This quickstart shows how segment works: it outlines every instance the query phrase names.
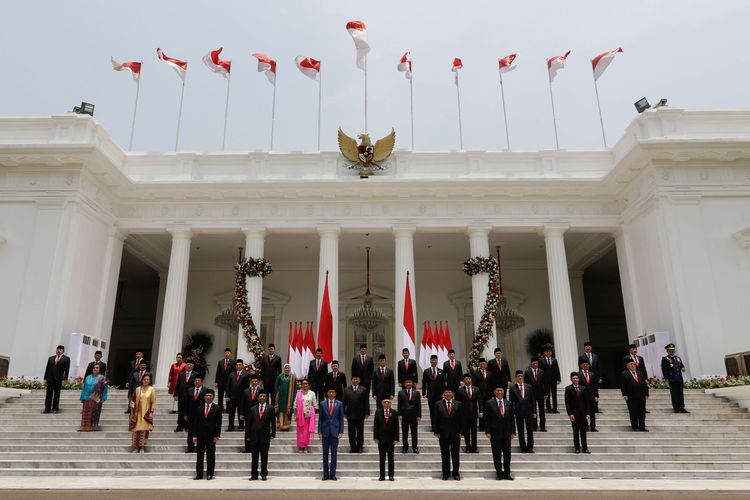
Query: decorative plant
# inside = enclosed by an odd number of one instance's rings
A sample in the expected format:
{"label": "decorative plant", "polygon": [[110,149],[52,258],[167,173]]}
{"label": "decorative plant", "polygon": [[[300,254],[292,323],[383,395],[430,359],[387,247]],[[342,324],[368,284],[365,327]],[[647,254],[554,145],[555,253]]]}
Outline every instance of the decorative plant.
{"label": "decorative plant", "polygon": [[208,374],[208,367],[206,362],[205,355],[210,351],[213,346],[214,341],[213,336],[209,332],[202,330],[194,330],[187,336],[185,346],[183,350],[183,355],[185,359],[192,358],[196,371],[204,374]]}
{"label": "decorative plant", "polygon": [[527,353],[531,356],[541,356],[543,351],[543,346],[547,344],[553,344],[553,332],[549,329],[541,328],[532,332],[527,339]]}

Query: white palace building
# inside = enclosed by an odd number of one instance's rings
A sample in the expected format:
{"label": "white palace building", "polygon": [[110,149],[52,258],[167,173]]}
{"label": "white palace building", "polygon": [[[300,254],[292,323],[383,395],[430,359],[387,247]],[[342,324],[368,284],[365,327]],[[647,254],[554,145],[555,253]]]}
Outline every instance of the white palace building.
{"label": "white palace building", "polygon": [[[674,342],[691,378],[726,373],[725,356],[750,350],[750,111],[691,111],[663,108],[638,114],[614,148],[596,151],[394,151],[386,170],[364,180],[347,167],[339,152],[126,153],[97,121],[86,115],[0,118],[0,374],[40,378],[56,344],[65,344],[72,356],[72,374],[82,373],[94,347],[103,347],[113,381],[125,380],[127,362],[141,349],[152,362],[157,386],[165,387],[168,369],[188,332],[204,329],[215,338],[207,359],[214,364],[227,345],[248,360],[244,338],[222,320],[234,298],[234,269],[240,246],[249,257],[266,257],[274,267],[270,277],[248,279],[248,298],[264,343],[272,342],[285,355],[290,322],[318,321],[325,274],[329,271],[335,354],[346,373],[358,343],[367,342],[372,353],[400,359],[406,274],[409,270],[419,345],[424,321],[447,323],[459,359],[465,360],[487,291],[487,275],[466,276],[461,265],[469,257],[501,255],[504,295],[526,323],[522,328],[491,340],[502,347],[514,370],[529,365],[528,336],[540,329],[551,329],[563,373],[571,371],[586,339],[602,357],[610,387],[630,341],[656,339],[659,357],[666,342]],[[365,250],[371,248],[371,287],[374,304],[388,317],[384,325],[374,332],[359,331],[351,320],[365,295]]]}

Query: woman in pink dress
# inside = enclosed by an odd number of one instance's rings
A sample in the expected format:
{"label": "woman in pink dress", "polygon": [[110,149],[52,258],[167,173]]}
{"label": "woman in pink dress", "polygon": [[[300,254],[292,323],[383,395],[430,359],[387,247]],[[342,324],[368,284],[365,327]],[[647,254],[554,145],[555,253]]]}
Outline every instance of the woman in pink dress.
{"label": "woman in pink dress", "polygon": [[171,397],[172,405],[170,413],[175,415],[176,411],[175,407],[178,401],[173,397],[179,375],[184,368],[185,364],[183,361],[183,356],[181,352],[176,355],[176,362],[171,365],[169,374],[168,383],[168,393]]}
{"label": "woman in pink dress", "polygon": [[310,385],[307,379],[301,380],[301,390],[297,392],[292,413],[297,422],[297,445],[299,453],[308,453],[308,447],[311,439],[315,432],[315,411],[318,405],[317,397],[314,391],[310,391]]}

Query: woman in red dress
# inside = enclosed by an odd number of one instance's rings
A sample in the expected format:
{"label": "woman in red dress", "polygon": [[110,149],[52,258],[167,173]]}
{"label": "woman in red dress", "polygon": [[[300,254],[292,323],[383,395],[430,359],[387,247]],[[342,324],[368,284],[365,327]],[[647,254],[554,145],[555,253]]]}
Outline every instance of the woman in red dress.
{"label": "woman in red dress", "polygon": [[[171,365],[169,374],[168,385],[168,391],[169,395],[173,396],[175,389],[179,375],[184,368],[185,364],[183,361],[183,356],[181,352],[176,355],[176,362]],[[176,411],[175,406],[177,404],[176,400],[172,396],[172,405],[170,413],[175,415]]]}

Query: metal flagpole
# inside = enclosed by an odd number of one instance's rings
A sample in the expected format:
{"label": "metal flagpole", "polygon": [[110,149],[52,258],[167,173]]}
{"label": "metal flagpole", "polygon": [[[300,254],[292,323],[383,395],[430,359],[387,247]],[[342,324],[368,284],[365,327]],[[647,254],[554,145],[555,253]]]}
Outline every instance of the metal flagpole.
{"label": "metal flagpole", "polygon": [[501,97],[503,112],[504,119],[506,140],[507,150],[510,150],[509,135],[507,116],[505,100],[504,93],[504,89],[502,76],[502,72],[499,72],[500,84],[501,93]]}
{"label": "metal flagpole", "polygon": [[368,133],[368,122],[367,107],[368,109],[367,102],[367,93],[368,95],[367,86],[367,55],[364,58],[364,113],[365,133]]}
{"label": "metal flagpole", "polygon": [[230,94],[231,72],[227,76],[227,91],[225,109],[225,113],[223,133],[222,146],[222,151],[225,151],[226,139],[227,121],[228,117],[229,99]]}
{"label": "metal flagpole", "polygon": [[133,140],[134,134],[134,129],[136,118],[137,109],[139,97],[140,75],[136,83],[136,91],[134,109],[131,127],[131,131],[129,145],[128,151],[132,151]]}
{"label": "metal flagpole", "polygon": [[319,97],[318,108],[318,114],[317,147],[318,151],[320,151],[321,145],[321,107],[322,85],[322,66],[318,73],[319,92],[318,99]]}
{"label": "metal flagpole", "polygon": [[[411,126],[411,149],[414,150],[414,119],[413,96],[413,80],[411,79],[409,80],[410,86],[410,104]],[[413,78],[413,73],[412,76]]]}
{"label": "metal flagpole", "polygon": [[602,134],[604,148],[607,149],[607,145],[604,126],[601,109],[597,82],[594,75],[594,82],[596,98],[599,115]]}
{"label": "metal flagpole", "polygon": [[274,77],[272,104],[271,129],[270,142],[270,150],[273,150],[274,138],[275,113],[276,91],[276,81]]}
{"label": "metal flagpole", "polygon": [[556,120],[554,100],[553,95],[551,83],[552,83],[550,79],[549,84],[550,94],[553,119],[553,123],[555,136],[556,147],[559,151],[559,144],[557,127]]}
{"label": "metal flagpole", "polygon": [[175,151],[177,151],[178,147],[180,131],[181,116],[182,114],[184,95],[185,85],[185,81],[183,78],[182,86],[181,95],[178,113],[177,126],[175,145]]}
{"label": "metal flagpole", "polygon": [[463,150],[463,137],[462,128],[461,109],[460,90],[459,83],[459,79],[458,70],[455,73],[455,81],[457,92],[458,114],[459,135],[460,141],[460,150]]}

